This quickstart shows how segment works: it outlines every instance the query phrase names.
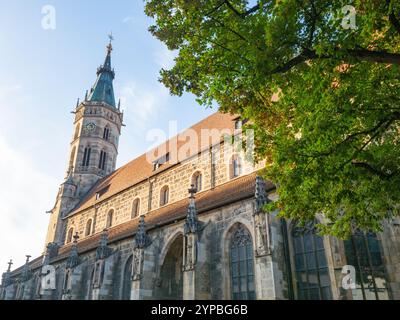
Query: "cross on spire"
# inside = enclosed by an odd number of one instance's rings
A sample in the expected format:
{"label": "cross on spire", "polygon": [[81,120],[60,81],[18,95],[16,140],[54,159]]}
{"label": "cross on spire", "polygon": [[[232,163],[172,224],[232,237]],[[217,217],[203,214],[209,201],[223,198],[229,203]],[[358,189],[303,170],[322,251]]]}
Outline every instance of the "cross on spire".
{"label": "cross on spire", "polygon": [[109,35],[108,33],[109,43],[107,47],[107,51],[109,55],[113,49],[112,44],[112,42],[114,39],[112,32],[111,31]]}
{"label": "cross on spire", "polygon": [[11,266],[12,268],[13,262],[11,258],[10,261],[8,263],[8,270],[6,271],[10,272],[11,270]]}
{"label": "cross on spire", "polygon": [[112,31],[108,34],[109,40],[110,38],[110,44],[114,39],[112,32]]}

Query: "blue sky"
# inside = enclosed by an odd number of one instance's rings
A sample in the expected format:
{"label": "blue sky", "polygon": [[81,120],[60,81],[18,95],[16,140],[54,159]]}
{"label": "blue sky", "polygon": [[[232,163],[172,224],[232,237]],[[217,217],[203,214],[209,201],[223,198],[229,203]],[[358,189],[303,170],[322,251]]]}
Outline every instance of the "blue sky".
{"label": "blue sky", "polygon": [[[116,71],[114,86],[117,98],[122,98],[126,126],[120,139],[118,167],[146,151],[151,143],[145,139],[145,132],[157,128],[167,131],[169,120],[177,120],[179,132],[216,111],[199,106],[192,95],[187,94],[182,97],[171,97],[166,89],[157,81],[160,68],[172,66],[174,55],[147,31],[152,22],[144,13],[142,0],[60,0],[56,1],[22,0],[0,0],[0,183],[0,272],[5,270],[8,259],[13,258],[17,265],[24,262],[26,253],[36,257],[42,253],[49,216],[45,212],[53,207],[58,188],[64,177],[73,129],[73,116],[70,112],[74,109],[78,97],[83,98],[86,90],[95,82],[96,69],[104,60],[108,33],[112,31],[115,38],[112,64]],[[46,5],[52,5],[56,11],[56,30],[42,29],[42,8]]]}

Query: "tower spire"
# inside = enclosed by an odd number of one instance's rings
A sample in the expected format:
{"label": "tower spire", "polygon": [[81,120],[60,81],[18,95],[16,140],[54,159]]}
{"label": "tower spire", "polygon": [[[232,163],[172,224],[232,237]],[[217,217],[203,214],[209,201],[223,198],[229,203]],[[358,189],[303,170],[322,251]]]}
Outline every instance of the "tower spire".
{"label": "tower spire", "polygon": [[109,38],[109,43],[106,47],[107,51],[106,57],[104,63],[97,70],[97,78],[95,83],[91,89],[88,97],[88,101],[95,102],[104,102],[113,107],[116,107],[115,97],[114,96],[113,81],[115,77],[115,73],[111,65],[111,54],[113,49],[112,42],[114,39],[111,32],[108,36]]}

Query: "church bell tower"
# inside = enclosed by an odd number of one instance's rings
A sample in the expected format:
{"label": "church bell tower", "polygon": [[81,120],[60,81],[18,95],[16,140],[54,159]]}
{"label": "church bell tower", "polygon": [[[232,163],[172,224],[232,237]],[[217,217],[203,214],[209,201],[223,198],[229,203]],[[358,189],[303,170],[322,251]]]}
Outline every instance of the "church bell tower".
{"label": "church bell tower", "polygon": [[97,78],[92,88],[86,93],[84,101],[78,102],[74,111],[74,127],[65,182],[60,187],[57,197],[55,207],[50,211],[51,215],[46,241],[46,245],[52,243],[64,244],[65,228],[63,219],[79,202],[98,180],[108,175],[115,170],[118,151],[119,138],[123,121],[123,114],[120,109],[120,103],[116,104],[114,94],[113,83],[115,72],[111,65],[112,39],[110,35],[110,42],[107,47],[107,53],[104,63],[97,70]]}

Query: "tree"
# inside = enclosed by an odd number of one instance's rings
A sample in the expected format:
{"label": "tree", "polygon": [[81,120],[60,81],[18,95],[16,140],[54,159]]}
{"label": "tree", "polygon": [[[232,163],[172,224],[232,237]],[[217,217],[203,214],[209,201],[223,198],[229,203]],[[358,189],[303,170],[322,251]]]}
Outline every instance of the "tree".
{"label": "tree", "polygon": [[279,207],[281,216],[304,221],[314,219],[319,213],[326,217],[319,226],[322,232],[342,237],[349,235],[353,227],[381,231],[383,221],[399,214],[400,187],[400,150],[399,146],[400,94],[400,2],[396,0],[347,0],[343,1],[303,0],[250,1],[240,0],[146,0],[145,14],[155,19],[155,25],[150,27],[150,32],[178,54],[171,70],[161,70],[160,80],[174,95],[180,95],[185,91],[195,94],[199,103],[206,106],[218,103],[221,111],[235,113],[249,120],[247,126],[255,130],[256,156],[267,161],[263,174],[277,185],[279,200],[267,206],[268,211]]}

